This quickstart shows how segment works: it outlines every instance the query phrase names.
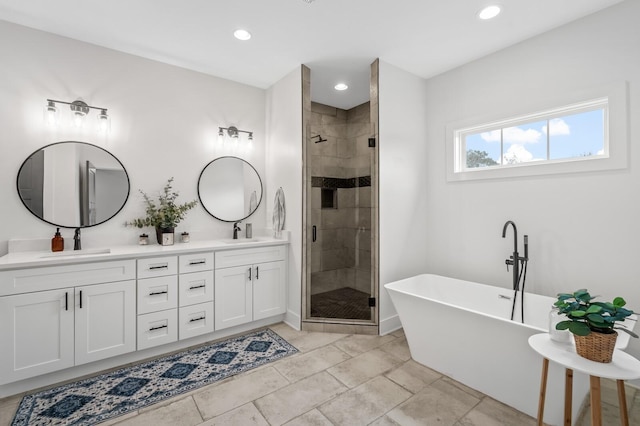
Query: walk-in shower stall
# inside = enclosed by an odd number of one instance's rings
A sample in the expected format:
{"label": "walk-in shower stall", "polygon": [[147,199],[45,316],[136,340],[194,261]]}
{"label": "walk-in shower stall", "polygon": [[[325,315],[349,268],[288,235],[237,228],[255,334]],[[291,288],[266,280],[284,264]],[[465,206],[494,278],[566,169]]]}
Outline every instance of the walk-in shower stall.
{"label": "walk-in shower stall", "polygon": [[377,333],[377,300],[378,294],[377,265],[377,158],[378,142],[376,138],[377,118],[377,99],[344,109],[311,101],[305,108],[305,231],[305,281],[303,295],[303,329],[329,329],[318,324],[333,324],[332,331],[341,329],[336,324],[348,324],[350,332]]}

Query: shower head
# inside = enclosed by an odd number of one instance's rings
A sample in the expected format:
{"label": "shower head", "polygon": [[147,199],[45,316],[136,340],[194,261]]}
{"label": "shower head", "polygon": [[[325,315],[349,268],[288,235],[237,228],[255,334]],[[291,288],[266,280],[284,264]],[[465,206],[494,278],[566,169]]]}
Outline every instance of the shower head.
{"label": "shower head", "polygon": [[319,143],[327,141],[327,139],[324,139],[320,136],[322,135],[315,135],[317,136],[312,136],[311,139],[318,138],[318,140],[316,141],[313,142],[315,143]]}

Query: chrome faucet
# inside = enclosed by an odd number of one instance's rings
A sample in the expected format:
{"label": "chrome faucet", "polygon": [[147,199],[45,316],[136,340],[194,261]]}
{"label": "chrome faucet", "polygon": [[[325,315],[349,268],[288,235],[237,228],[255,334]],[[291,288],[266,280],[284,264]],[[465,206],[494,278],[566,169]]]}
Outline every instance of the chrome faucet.
{"label": "chrome faucet", "polygon": [[81,242],[80,229],[82,228],[77,228],[75,229],[74,238],[74,250],[81,250]]}
{"label": "chrome faucet", "polygon": [[242,230],[241,229],[239,226],[240,221],[234,223],[233,232],[233,239],[238,239],[238,231]]}

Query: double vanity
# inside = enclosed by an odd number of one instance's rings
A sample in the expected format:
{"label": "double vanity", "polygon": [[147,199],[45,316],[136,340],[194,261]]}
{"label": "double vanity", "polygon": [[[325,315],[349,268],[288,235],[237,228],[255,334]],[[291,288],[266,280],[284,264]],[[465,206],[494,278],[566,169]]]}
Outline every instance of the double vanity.
{"label": "double vanity", "polygon": [[[0,398],[10,395],[164,354],[282,321],[286,310],[288,240],[260,237],[249,239],[192,241],[169,246],[155,245],[124,246],[83,250],[50,252],[51,240],[13,240],[8,242],[8,254],[0,258]],[[100,225],[114,218],[126,204],[131,190],[129,176],[120,160],[103,148],[85,142],[63,141],[44,146],[26,158],[17,175],[18,196],[28,211],[40,220],[56,227],[76,229],[76,247],[80,247],[79,229]],[[199,204],[215,220],[232,223],[246,219],[258,210],[263,194],[262,179],[252,165],[238,157],[218,157],[204,166],[197,183]]]}
{"label": "double vanity", "polygon": [[55,253],[39,251],[14,252],[0,258],[0,397],[46,384],[184,348],[254,328],[282,321],[286,308],[287,264],[288,240],[269,238],[199,241],[171,246],[128,246],[72,252]]}

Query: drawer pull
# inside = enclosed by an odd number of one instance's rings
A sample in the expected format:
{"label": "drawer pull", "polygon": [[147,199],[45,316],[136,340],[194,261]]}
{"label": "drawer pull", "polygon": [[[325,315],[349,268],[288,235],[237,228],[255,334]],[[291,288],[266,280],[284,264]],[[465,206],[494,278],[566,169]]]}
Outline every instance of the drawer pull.
{"label": "drawer pull", "polygon": [[204,320],[207,318],[203,316],[202,317],[196,318],[191,319],[190,322],[190,323]]}
{"label": "drawer pull", "polygon": [[151,266],[148,268],[151,270],[166,269],[168,268],[168,264],[163,264],[165,265]]}
{"label": "drawer pull", "polygon": [[193,261],[188,264],[190,265],[195,265],[206,264],[206,260],[199,260],[197,261]]}
{"label": "drawer pull", "polygon": [[168,294],[168,291],[166,290],[162,291],[161,291],[149,293],[149,296],[159,295],[164,294]]}
{"label": "drawer pull", "polygon": [[153,331],[165,328],[168,328],[168,325],[165,324],[165,325],[154,327],[150,328],[149,331]]}
{"label": "drawer pull", "polygon": [[193,290],[206,287],[206,285],[204,284],[196,286],[194,286],[189,288],[189,290]]}

